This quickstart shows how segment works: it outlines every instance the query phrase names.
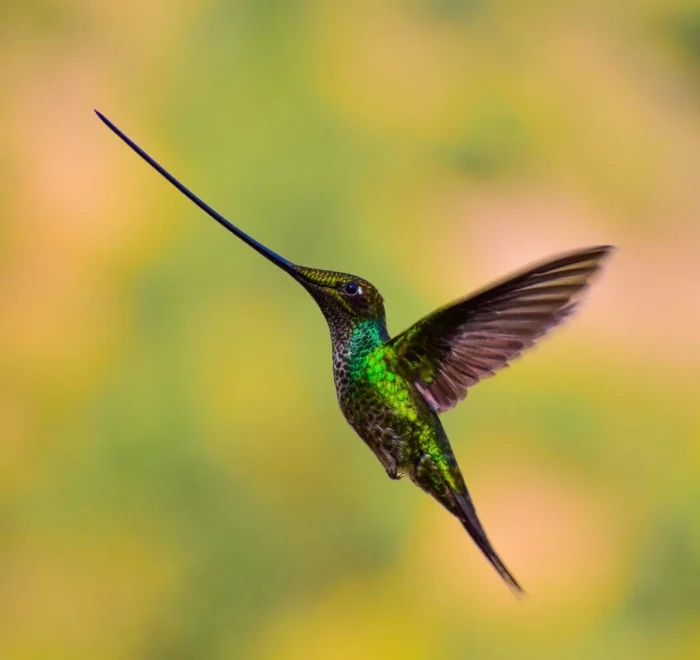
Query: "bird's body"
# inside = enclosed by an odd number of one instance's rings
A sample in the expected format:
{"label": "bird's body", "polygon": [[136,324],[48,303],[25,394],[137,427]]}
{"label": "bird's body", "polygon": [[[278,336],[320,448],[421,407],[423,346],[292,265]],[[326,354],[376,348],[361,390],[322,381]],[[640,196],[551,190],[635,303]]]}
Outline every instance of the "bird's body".
{"label": "bird's body", "polygon": [[413,383],[404,379],[395,368],[397,358],[395,350],[385,344],[389,337],[383,324],[359,324],[353,333],[348,333],[346,341],[333,339],[334,374],[339,405],[347,421],[378,458],[390,478],[397,479],[407,475],[418,487],[434,498],[462,522],[496,568],[513,587],[519,590],[519,586],[493,550],[477,517],[459,467],[439,417]]}
{"label": "bird's body", "polygon": [[[402,377],[395,368],[396,356],[394,350],[385,343],[390,339],[382,321],[369,321],[361,323],[341,334],[332,332],[334,379],[340,408],[348,422],[374,453],[390,477],[396,480],[407,474],[414,480],[418,477],[418,466],[429,461],[456,466],[447,438],[437,415],[414,385]],[[459,479],[459,470],[455,473],[445,472],[443,480],[456,486]]]}
{"label": "bird's body", "polygon": [[372,284],[354,275],[299,266],[284,259],[244,233],[192,193],[102,115],[97,113],[108,127],[206,213],[291,276],[311,294],[325,316],[331,335],[334,378],[340,407],[349,424],[375,454],[392,480],[406,476],[458,518],[492,565],[516,592],[522,591],[489,542],[476,513],[438,413],[449,409],[466,396],[468,388],[500,369],[571,313],[610,248],[602,246],[575,251],[529,268],[475,294],[438,309],[392,339],[387,331],[383,298]]}

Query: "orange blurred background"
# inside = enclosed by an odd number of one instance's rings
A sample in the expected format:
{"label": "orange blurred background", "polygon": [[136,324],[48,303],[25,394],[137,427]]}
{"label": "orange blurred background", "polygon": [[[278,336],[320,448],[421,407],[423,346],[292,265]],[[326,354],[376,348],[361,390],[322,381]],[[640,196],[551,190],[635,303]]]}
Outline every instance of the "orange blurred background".
{"label": "orange blurred background", "polygon": [[[470,0],[325,0],[149,1],[6,0],[0,9],[0,210],[0,521],[0,658],[411,658],[695,658],[700,656],[700,342],[700,3],[647,0],[626,3]],[[516,601],[455,521],[408,482],[393,483],[336,409],[327,328],[302,288],[212,222],[130,152],[95,118],[97,107],[219,211],[293,262],[357,273],[373,282],[386,298],[390,332],[398,332],[434,308],[538,259],[588,244],[612,243],[621,247],[575,320],[507,371],[477,388],[444,422],[482,518],[499,553],[531,596]]]}

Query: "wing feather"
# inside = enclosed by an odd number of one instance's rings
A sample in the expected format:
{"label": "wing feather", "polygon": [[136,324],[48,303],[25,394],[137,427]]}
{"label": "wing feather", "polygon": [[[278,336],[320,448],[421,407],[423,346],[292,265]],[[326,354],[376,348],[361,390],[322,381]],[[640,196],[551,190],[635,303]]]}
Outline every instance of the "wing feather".
{"label": "wing feather", "polygon": [[413,381],[433,408],[439,412],[449,409],[466,396],[468,388],[507,366],[509,361],[534,344],[536,340],[557,325],[575,309],[592,277],[600,268],[604,259],[613,250],[612,246],[598,246],[569,253],[530,267],[495,285],[440,309],[389,341],[397,357],[397,367],[403,376]]}

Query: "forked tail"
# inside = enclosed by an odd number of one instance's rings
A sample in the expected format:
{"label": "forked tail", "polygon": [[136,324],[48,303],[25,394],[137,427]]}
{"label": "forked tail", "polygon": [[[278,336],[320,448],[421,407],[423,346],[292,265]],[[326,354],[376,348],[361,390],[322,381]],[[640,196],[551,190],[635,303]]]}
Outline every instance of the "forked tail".
{"label": "forked tail", "polygon": [[479,520],[474,507],[467,492],[459,493],[452,491],[459,510],[453,512],[460,520],[465,528],[482,552],[504,580],[518,596],[525,595],[525,592],[504,564],[493,548]]}

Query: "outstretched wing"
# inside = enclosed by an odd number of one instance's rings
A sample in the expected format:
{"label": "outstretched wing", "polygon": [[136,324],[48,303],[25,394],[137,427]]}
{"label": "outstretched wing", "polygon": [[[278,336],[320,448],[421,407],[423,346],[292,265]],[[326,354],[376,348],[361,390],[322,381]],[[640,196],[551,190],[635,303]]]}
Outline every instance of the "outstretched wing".
{"label": "outstretched wing", "polygon": [[403,377],[414,382],[431,406],[438,412],[447,410],[466,397],[468,388],[502,368],[573,311],[592,277],[599,269],[603,260],[612,250],[612,246],[598,246],[569,253],[527,269],[489,288],[435,311],[387,343],[395,350],[396,368]]}

